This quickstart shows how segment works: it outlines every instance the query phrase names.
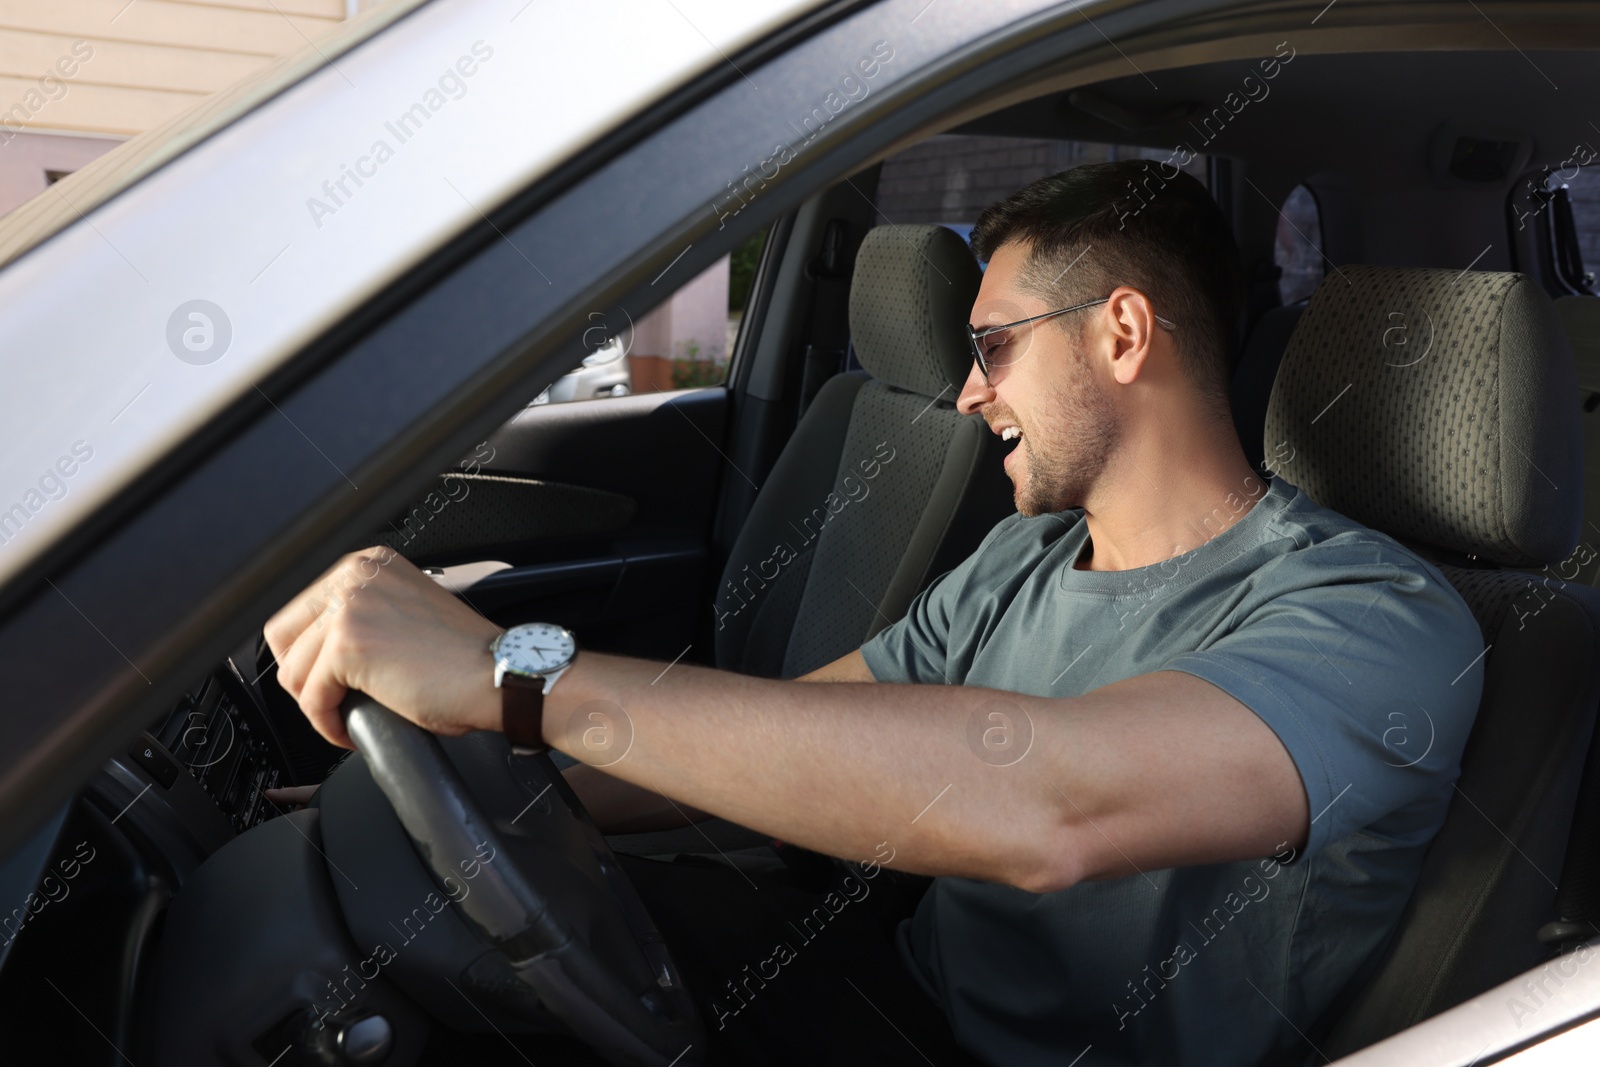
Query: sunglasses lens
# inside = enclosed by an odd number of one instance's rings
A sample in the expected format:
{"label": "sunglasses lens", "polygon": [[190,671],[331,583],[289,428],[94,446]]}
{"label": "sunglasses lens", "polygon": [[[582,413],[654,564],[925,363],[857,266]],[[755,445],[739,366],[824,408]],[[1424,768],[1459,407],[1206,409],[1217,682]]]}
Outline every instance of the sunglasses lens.
{"label": "sunglasses lens", "polygon": [[1020,356],[1018,330],[1008,329],[990,333],[979,339],[977,343],[983,348],[985,362],[991,367],[1005,366],[1015,361]]}

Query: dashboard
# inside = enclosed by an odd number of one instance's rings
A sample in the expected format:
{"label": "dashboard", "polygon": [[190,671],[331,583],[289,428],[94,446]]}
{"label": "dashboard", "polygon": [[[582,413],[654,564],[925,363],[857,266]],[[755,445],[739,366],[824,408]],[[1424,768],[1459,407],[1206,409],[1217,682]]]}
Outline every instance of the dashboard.
{"label": "dashboard", "polygon": [[13,1033],[51,1033],[52,1054],[74,1064],[122,1063],[115,1049],[142,1048],[139,1013],[168,903],[207,858],[244,832],[285,813],[265,792],[276,787],[319,784],[347,753],[320,738],[276,682],[270,657],[258,639],[240,646],[222,662],[192,682],[170,708],[97,771],[79,795],[53,815],[32,841],[0,869],[0,889],[7,897],[0,908],[0,1026]]}
{"label": "dashboard", "polygon": [[[135,827],[156,823],[186,839],[201,860],[233,837],[283,812],[264,795],[269,788],[320,783],[346,753],[326,743],[313,731],[291,699],[276,684],[271,656],[259,640],[243,644],[222,662],[188,686],[174,705],[101,770],[89,787],[91,797],[134,820]],[[188,871],[188,856],[165,849],[166,857],[181,876]]]}
{"label": "dashboard", "polygon": [[179,773],[188,773],[237,833],[266,820],[271,813],[264,790],[291,784],[292,774],[282,745],[260,700],[260,695],[231,658],[223,668],[197,679],[173,709],[130,749],[128,756],[162,787],[171,790]]}

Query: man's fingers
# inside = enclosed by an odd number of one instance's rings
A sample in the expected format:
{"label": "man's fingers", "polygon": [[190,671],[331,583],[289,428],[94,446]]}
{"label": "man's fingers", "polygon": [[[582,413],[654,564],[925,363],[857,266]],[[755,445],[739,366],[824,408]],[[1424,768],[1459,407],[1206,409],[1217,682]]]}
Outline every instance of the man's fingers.
{"label": "man's fingers", "polygon": [[340,705],[348,691],[347,686],[338,680],[340,675],[329,661],[336,655],[325,642],[297,697],[299,705],[316,730],[332,744],[345,748],[355,748],[344,726]]}
{"label": "man's fingers", "polygon": [[331,617],[325,617],[303,630],[297,639],[284,650],[278,653],[278,682],[298,702],[305,682],[311,672],[331,629]]}
{"label": "man's fingers", "polygon": [[319,592],[322,586],[345,562],[341,559],[309,586],[294,597],[269,619],[263,629],[268,644],[275,656],[281,660],[286,650],[292,646],[307,627],[315,621],[321,612],[317,602],[321,598]]}
{"label": "man's fingers", "polygon": [[[393,550],[369,550],[347,556],[281,610],[267,624],[268,643],[277,657],[279,683],[296,701],[317,732],[337,746],[353,748],[339,708],[350,690],[366,691],[412,721],[447,735],[465,732],[462,707],[483,704],[482,684],[464,686],[450,671],[460,667],[477,672],[476,682],[485,683],[489,666],[484,651],[497,626],[458,601]],[[444,668],[430,672],[430,664]]]}
{"label": "man's fingers", "polygon": [[308,804],[321,785],[307,785],[265,789],[262,794],[267,800],[275,804],[296,806]]}
{"label": "man's fingers", "polygon": [[[343,622],[340,615],[352,607],[354,600],[376,576],[379,564],[370,551],[347,554],[303,592],[295,597],[269,621],[265,629],[268,642],[280,664],[280,682],[287,691],[298,699],[301,688],[331,629]],[[388,558],[395,560],[401,558],[391,552]]]}
{"label": "man's fingers", "polygon": [[[360,676],[354,672],[360,658],[349,631],[351,619],[334,617],[330,624],[320,631],[307,631],[291,651],[292,665],[299,686],[295,696],[303,712],[322,736],[338,747],[354,748],[345,728],[339,707],[350,685],[360,685]],[[302,645],[308,646],[304,654],[301,650]]]}
{"label": "man's fingers", "polygon": [[385,563],[403,559],[389,549],[369,549],[346,554],[270,618],[264,627],[264,634],[273,653],[278,658],[325,615],[337,612],[352,594],[374,578]]}

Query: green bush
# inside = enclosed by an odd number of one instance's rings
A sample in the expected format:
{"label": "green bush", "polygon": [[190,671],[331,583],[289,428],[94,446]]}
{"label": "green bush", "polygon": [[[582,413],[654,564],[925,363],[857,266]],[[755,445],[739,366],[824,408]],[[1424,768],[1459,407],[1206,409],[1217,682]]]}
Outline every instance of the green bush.
{"label": "green bush", "polygon": [[744,310],[753,281],[766,235],[764,231],[755,235],[732,252],[730,258],[730,270],[728,306],[730,313]]}
{"label": "green bush", "polygon": [[722,362],[688,359],[673,359],[671,374],[673,388],[678,389],[711,386],[724,383],[726,375],[726,364]]}

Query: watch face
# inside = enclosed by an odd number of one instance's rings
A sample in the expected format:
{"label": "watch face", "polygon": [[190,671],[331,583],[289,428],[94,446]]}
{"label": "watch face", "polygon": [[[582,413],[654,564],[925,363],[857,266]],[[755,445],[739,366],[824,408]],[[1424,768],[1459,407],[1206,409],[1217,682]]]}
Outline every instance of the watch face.
{"label": "watch face", "polygon": [[496,657],[509,670],[523,674],[544,674],[558,669],[570,663],[575,655],[576,648],[572,633],[559,626],[545,622],[515,626],[500,637],[496,649]]}

